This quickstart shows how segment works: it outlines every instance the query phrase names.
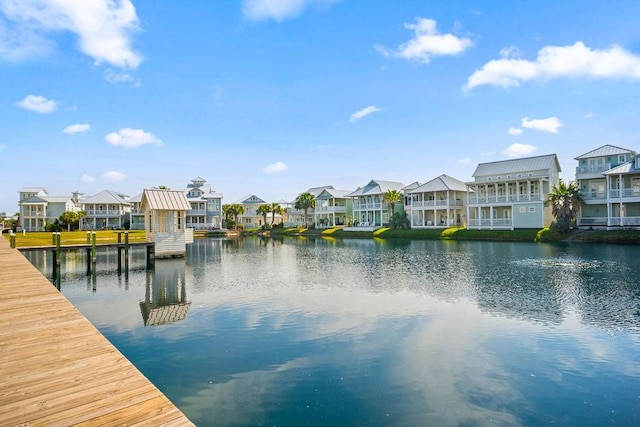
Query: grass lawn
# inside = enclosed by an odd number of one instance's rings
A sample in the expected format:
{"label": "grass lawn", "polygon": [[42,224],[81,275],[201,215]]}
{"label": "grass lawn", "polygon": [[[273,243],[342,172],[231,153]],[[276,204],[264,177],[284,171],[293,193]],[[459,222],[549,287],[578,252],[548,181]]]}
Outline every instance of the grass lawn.
{"label": "grass lawn", "polygon": [[[22,233],[16,233],[16,247],[46,246],[53,244],[52,232],[28,232],[23,235]],[[61,232],[61,245],[87,244],[87,231],[73,231],[71,232]],[[112,230],[106,230],[104,231],[96,231],[96,243],[99,245],[109,243],[117,243],[118,239],[118,231]],[[129,231],[129,243],[145,241],[145,232],[142,230]],[[4,232],[3,236],[9,241],[9,234]],[[124,243],[124,232],[120,240]]]}

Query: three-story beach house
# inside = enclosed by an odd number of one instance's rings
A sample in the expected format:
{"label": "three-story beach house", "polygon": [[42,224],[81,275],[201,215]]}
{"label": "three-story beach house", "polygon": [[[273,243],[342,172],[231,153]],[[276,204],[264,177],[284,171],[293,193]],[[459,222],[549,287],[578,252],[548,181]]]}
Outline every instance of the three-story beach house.
{"label": "three-story beach house", "polygon": [[465,226],[467,190],[466,183],[444,174],[412,189],[405,188],[405,209],[409,218],[411,228],[421,228]]}
{"label": "three-story beach house", "polygon": [[556,154],[499,161],[479,164],[473,174],[474,181],[466,183],[467,189],[467,229],[506,229],[529,228],[542,228],[549,225],[553,219],[550,206],[545,203],[550,190],[559,182],[559,175],[561,168]]}
{"label": "three-story beach house", "polygon": [[[241,225],[247,228],[261,227],[264,223],[264,216],[257,211],[260,205],[270,204],[254,194],[250,194],[236,201],[235,204],[239,204],[244,208],[244,213],[238,215],[238,225]],[[266,221],[270,221],[268,217]]]}
{"label": "three-story beach house", "polygon": [[223,195],[214,191],[212,187],[202,178],[198,177],[191,180],[186,189],[185,194],[192,208],[187,211],[187,227],[195,229],[213,229],[222,227],[222,201]]}
{"label": "three-story beach house", "polygon": [[640,225],[640,172],[638,168],[638,154],[632,150],[610,145],[605,145],[574,158],[579,162],[576,171],[576,180],[584,199],[584,204],[581,208],[577,226],[585,227],[598,226],[633,226]]}

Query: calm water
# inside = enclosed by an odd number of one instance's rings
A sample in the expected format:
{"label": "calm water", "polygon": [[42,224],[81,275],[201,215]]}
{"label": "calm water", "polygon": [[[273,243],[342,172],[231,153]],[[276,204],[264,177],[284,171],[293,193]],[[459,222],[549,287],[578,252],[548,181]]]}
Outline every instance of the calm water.
{"label": "calm water", "polygon": [[[190,246],[185,260],[157,260],[153,271],[145,271],[144,251],[132,251],[128,274],[116,275],[116,251],[100,254],[96,276],[86,276],[85,252],[70,253],[63,259],[61,291],[153,382],[198,425],[238,426],[242,425],[501,426],[640,426],[640,247],[577,244],[569,246],[516,243],[300,239],[266,240],[257,239],[232,240],[202,239]],[[33,263],[51,275],[48,254],[28,254]]]}

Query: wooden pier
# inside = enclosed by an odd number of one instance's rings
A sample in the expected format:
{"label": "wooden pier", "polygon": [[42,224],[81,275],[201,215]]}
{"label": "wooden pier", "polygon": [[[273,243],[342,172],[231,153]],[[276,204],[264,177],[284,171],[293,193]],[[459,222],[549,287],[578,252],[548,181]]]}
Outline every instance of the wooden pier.
{"label": "wooden pier", "polygon": [[80,425],[103,426],[129,426],[140,425],[163,426],[194,426],[183,413],[145,377],[16,249],[11,249],[8,241],[0,237],[0,426],[70,426]]}

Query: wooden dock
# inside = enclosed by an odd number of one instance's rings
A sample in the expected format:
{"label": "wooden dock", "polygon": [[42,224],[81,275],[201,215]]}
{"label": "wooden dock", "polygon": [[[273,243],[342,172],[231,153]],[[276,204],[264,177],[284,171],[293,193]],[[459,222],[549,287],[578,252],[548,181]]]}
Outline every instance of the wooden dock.
{"label": "wooden dock", "polygon": [[0,239],[0,426],[74,426],[78,425],[101,426],[193,426],[186,416],[124,357],[50,282],[15,249],[11,249],[6,239]]}

